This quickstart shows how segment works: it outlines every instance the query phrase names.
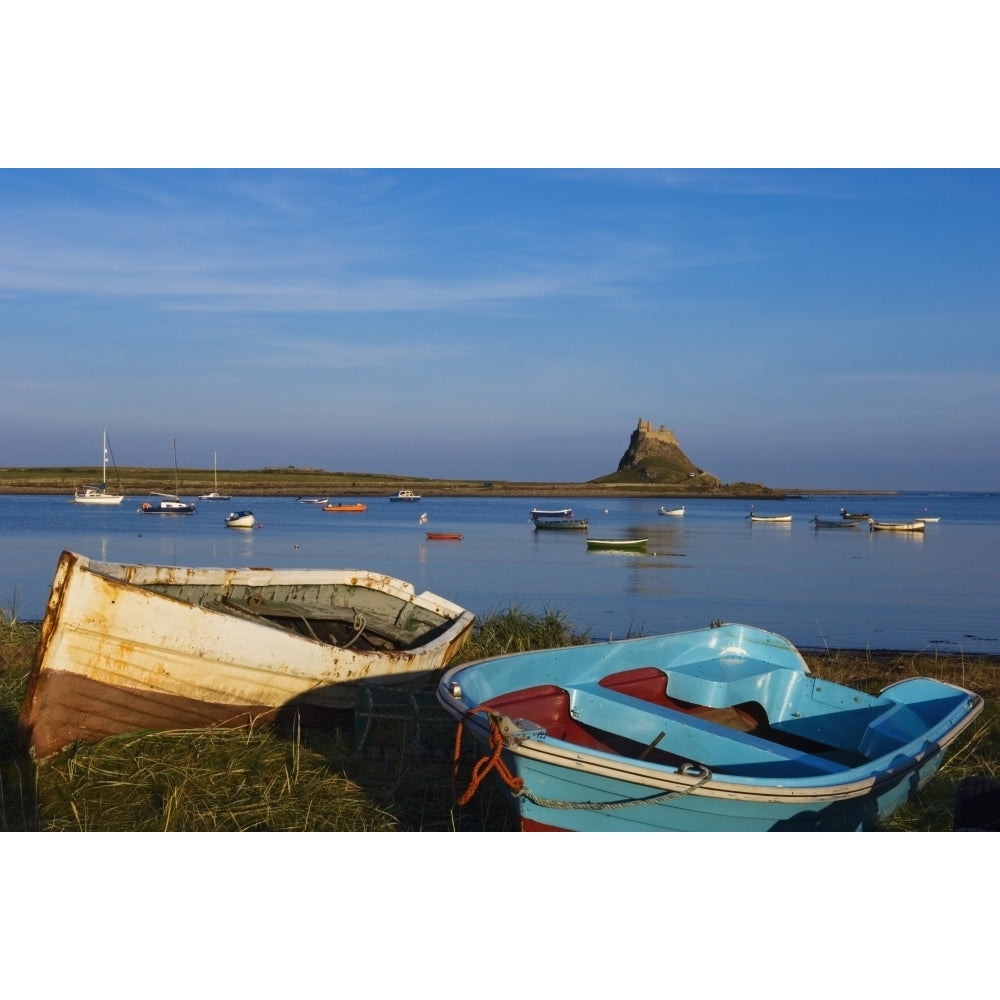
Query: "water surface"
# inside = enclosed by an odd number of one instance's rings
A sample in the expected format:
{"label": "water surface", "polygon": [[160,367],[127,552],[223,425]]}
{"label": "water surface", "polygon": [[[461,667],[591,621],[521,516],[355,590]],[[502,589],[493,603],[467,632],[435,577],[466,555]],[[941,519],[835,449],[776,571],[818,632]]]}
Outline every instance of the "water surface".
{"label": "water surface", "polygon": [[[368,497],[366,513],[329,513],[291,498],[234,497],[231,501],[200,501],[194,515],[145,515],[137,513],[141,495],[109,508],[79,506],[66,496],[0,496],[0,608],[28,620],[41,618],[59,553],[65,548],[101,560],[182,565],[363,568],[388,573],[452,600],[482,616],[514,604],[532,611],[556,610],[597,639],[702,627],[719,618],[778,631],[804,649],[883,649],[1000,654],[1000,494],[910,493],[889,496],[850,496],[755,503],[759,514],[792,513],[792,524],[750,523],[747,500],[686,500],[684,518],[659,516],[660,501],[647,499],[426,497],[417,504],[390,503],[386,496]],[[888,521],[937,516],[922,535],[869,532],[865,523],[853,530],[815,530],[811,517],[838,517],[841,506]],[[529,510],[566,506],[590,520],[590,531],[534,531]],[[593,537],[647,537],[646,552],[588,551],[584,540]],[[227,512],[251,508],[261,527],[234,530],[223,523]],[[461,542],[428,541],[426,530],[463,533]]]}

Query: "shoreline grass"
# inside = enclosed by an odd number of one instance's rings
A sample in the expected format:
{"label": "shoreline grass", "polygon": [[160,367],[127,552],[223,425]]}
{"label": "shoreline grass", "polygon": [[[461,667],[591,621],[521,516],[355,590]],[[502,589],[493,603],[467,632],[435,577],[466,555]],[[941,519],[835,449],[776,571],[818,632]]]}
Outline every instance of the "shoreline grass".
{"label": "shoreline grass", "polygon": [[[163,831],[231,832],[242,831],[433,832],[507,831],[516,828],[497,791],[487,784],[463,808],[455,805],[451,781],[455,727],[428,690],[405,696],[407,711],[394,712],[395,692],[383,691],[369,713],[359,712],[352,724],[265,726],[240,730],[220,729],[125,735],[71,748],[38,766],[14,747],[15,728],[39,636],[39,626],[0,611],[0,831]],[[963,777],[997,774],[1000,745],[1000,662],[991,657],[854,651],[803,653],[813,674],[871,692],[909,676],[929,676],[974,690],[987,700],[983,714],[946,758],[940,771],[916,799],[894,815],[884,829],[898,832],[951,831],[955,794]],[[478,620],[460,661],[533,649],[579,644],[591,641],[556,610],[535,615],[513,605]]]}

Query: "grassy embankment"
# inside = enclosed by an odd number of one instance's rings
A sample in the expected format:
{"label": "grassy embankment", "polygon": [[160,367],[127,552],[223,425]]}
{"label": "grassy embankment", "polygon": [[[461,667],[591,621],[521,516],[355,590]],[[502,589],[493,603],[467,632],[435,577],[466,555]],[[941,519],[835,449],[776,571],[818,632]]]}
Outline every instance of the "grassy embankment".
{"label": "grassy embankment", "polygon": [[[0,612],[0,831],[504,831],[513,826],[493,785],[484,784],[466,807],[455,807],[451,784],[455,726],[426,691],[419,695],[417,712],[370,713],[366,731],[359,725],[194,731],[124,736],[70,749],[38,766],[15,749],[14,729],[38,639],[38,626]],[[814,674],[874,692],[895,680],[917,675],[933,676],[980,692],[987,700],[986,710],[947,757],[941,770],[914,802],[897,812],[886,828],[895,831],[950,831],[956,788],[963,777],[996,774],[1000,751],[1000,669],[994,660],[907,654],[838,653],[805,655]],[[513,607],[480,620],[461,659],[586,642],[557,612],[537,617]],[[472,760],[462,760],[461,781],[467,783]]]}

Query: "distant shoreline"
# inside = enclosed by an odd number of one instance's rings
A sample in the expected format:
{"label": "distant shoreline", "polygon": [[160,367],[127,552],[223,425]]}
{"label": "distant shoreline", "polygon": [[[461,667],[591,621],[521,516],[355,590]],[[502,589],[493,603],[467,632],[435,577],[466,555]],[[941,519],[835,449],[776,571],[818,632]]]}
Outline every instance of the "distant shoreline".
{"label": "distant shoreline", "polygon": [[[901,491],[887,490],[792,488],[775,489],[756,483],[727,484],[709,489],[673,484],[637,483],[572,483],[451,480],[352,473],[293,469],[219,470],[218,491],[234,496],[387,496],[404,487],[429,498],[436,496],[469,497],[602,497],[668,499],[759,499],[795,501],[820,497],[889,496]],[[0,467],[0,495],[71,495],[79,487],[94,482],[94,470],[81,467],[45,468]],[[175,470],[131,468],[120,470],[121,490],[127,497],[141,498],[155,492],[174,492]],[[213,473],[202,469],[181,469],[175,474],[179,494],[193,498],[216,489]],[[118,481],[109,476],[109,487],[118,488]]]}

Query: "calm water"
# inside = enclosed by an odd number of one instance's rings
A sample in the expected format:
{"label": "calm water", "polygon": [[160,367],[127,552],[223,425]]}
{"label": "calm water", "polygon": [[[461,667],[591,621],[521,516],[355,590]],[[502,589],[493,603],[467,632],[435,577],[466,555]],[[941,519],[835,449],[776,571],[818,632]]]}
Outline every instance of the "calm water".
{"label": "calm water", "polygon": [[[418,504],[392,503],[384,496],[366,498],[366,513],[328,513],[290,498],[237,497],[230,501],[201,501],[194,516],[153,516],[136,513],[141,496],[112,508],[85,507],[64,496],[0,496],[0,608],[28,621],[42,616],[58,554],[67,548],[96,559],[181,565],[363,568],[389,573],[452,600],[482,616],[514,604],[532,611],[556,610],[597,639],[701,627],[718,618],[776,630],[803,648],[863,648],[1000,654],[1000,494],[909,493],[888,497],[831,497],[755,504],[758,514],[792,513],[792,524],[750,524],[748,501],[687,500],[684,518],[659,517],[657,500],[426,498]],[[864,524],[853,530],[814,530],[812,516],[837,517],[842,506],[886,521],[938,516],[922,535],[869,532]],[[564,506],[591,520],[589,532],[534,531],[529,510]],[[585,537],[648,537],[646,553],[587,551]],[[251,508],[262,528],[237,530],[223,524],[227,512]],[[462,532],[463,542],[427,541],[425,530]]]}

